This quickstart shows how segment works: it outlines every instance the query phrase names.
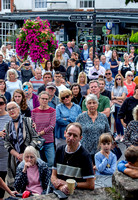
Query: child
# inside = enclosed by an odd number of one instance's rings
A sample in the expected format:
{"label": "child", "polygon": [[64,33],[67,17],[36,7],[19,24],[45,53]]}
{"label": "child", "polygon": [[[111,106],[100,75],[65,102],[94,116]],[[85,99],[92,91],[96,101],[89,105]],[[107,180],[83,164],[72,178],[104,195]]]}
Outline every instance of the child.
{"label": "child", "polygon": [[96,173],[96,175],[111,175],[115,172],[116,168],[116,163],[117,159],[115,154],[110,151],[112,146],[112,136],[110,134],[106,133],[105,133],[101,135],[99,139],[99,145],[97,145],[101,148],[101,152],[100,150],[99,152],[95,154]]}
{"label": "child", "polygon": [[118,169],[118,171],[122,172],[127,175],[131,177],[132,178],[138,178],[138,146],[131,146],[127,148],[125,152],[125,155],[126,161],[123,160],[119,162],[117,167]]}

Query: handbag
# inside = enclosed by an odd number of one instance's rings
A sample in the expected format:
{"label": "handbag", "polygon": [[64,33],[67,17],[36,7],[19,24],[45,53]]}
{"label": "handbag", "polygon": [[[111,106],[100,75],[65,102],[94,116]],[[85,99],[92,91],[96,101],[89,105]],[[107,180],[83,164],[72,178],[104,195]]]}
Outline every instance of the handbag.
{"label": "handbag", "polygon": [[38,136],[37,140],[36,147],[38,150],[42,150],[44,146],[45,142],[45,139],[43,137],[39,136]]}
{"label": "handbag", "polygon": [[115,140],[113,136],[112,134],[112,136],[113,142],[111,151],[116,155],[117,159],[117,162],[119,160],[122,155],[122,153]]}
{"label": "handbag", "polygon": [[115,111],[115,104],[113,104],[110,108],[110,113],[114,113]]}

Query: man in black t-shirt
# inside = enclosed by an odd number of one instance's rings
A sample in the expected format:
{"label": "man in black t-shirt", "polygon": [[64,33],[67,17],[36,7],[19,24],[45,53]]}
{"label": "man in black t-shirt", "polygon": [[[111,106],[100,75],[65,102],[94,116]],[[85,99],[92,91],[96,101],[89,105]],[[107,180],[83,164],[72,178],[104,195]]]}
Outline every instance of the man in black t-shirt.
{"label": "man in black t-shirt", "polygon": [[80,141],[82,137],[82,132],[81,125],[78,123],[70,123],[67,127],[65,131],[64,136],[65,136],[67,145],[59,147],[57,150],[55,158],[54,167],[53,165],[52,172],[51,181],[55,188],[60,190],[66,194],[68,194],[68,189],[66,181],[66,179],[71,178],[76,180],[77,186],[78,188],[89,189],[93,190],[94,188],[94,176],[91,157],[89,153],[81,146]]}

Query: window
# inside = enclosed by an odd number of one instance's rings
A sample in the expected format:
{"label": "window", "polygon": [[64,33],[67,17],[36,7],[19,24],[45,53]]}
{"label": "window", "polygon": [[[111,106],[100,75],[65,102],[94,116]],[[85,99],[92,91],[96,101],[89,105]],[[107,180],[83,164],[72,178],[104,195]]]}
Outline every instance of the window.
{"label": "window", "polygon": [[10,0],[3,0],[3,10],[10,10]]}
{"label": "window", "polygon": [[13,22],[0,22],[0,42],[3,46],[3,44],[6,45],[7,43],[11,43],[14,48],[15,43],[14,45],[13,37],[15,34],[15,29],[18,29],[15,27],[15,23]]}
{"label": "window", "polygon": [[94,4],[95,0],[80,0],[80,8],[90,8],[94,7]]}
{"label": "window", "polygon": [[47,8],[47,0],[35,0],[35,8]]}

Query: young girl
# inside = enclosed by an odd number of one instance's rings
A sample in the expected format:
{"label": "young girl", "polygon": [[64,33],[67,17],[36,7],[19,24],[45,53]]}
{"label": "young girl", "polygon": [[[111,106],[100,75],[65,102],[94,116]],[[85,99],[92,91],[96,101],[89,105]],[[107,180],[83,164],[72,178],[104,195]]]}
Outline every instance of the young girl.
{"label": "young girl", "polygon": [[95,154],[95,159],[96,171],[96,175],[111,175],[115,172],[116,168],[116,164],[117,160],[116,155],[109,150],[111,150],[112,142],[112,136],[110,134],[106,133],[105,133],[101,135],[99,139],[99,145],[97,145],[101,148],[101,152],[100,150],[99,152]]}

